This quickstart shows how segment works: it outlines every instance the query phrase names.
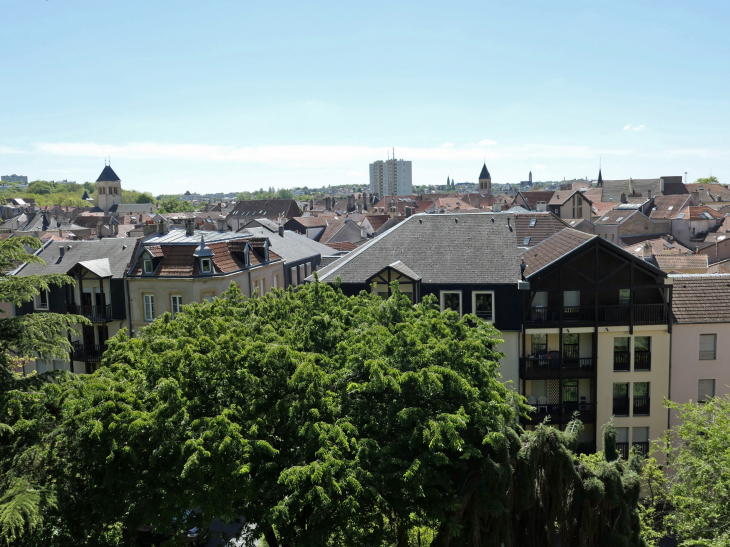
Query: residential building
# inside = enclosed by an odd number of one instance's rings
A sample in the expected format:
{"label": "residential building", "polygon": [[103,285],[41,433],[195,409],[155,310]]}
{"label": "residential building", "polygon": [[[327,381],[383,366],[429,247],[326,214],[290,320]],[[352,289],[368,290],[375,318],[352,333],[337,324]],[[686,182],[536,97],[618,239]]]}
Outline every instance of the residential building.
{"label": "residential building", "polygon": [[538,411],[524,422],[527,427],[532,427],[549,416],[551,423],[561,427],[577,414],[585,425],[579,440],[584,451],[602,450],[600,427],[615,416],[614,422],[619,431],[619,448],[626,456],[632,442],[646,452],[649,439],[659,437],[667,426],[667,413],[661,402],[669,393],[669,368],[671,325],[671,280],[665,272],[599,237],[568,228],[520,254],[524,262],[524,333],[520,340],[520,391]]}
{"label": "residential building", "polygon": [[547,205],[550,201],[555,193],[554,191],[530,191],[528,192],[517,192],[511,203],[511,206],[519,206],[529,211],[536,211],[538,212],[547,211]]}
{"label": "residential building", "polygon": [[592,201],[585,197],[580,190],[572,190],[570,191],[556,191],[547,203],[547,209],[561,219],[584,219],[590,221],[592,217]]}
{"label": "residential building", "polygon": [[378,160],[370,164],[369,168],[370,184],[370,191],[379,197],[387,195],[401,195],[412,194],[413,190],[412,179],[412,162],[399,159],[389,159],[385,161]]}
{"label": "residential building", "polygon": [[666,176],[654,179],[638,179],[616,180],[604,180],[601,178],[598,185],[602,189],[600,201],[604,202],[623,203],[629,198],[636,198],[641,197],[646,199],[662,195],[668,195],[687,194],[689,193],[680,176]]}
{"label": "residential building", "polygon": [[125,275],[128,286],[129,302],[128,323],[133,335],[159,315],[169,311],[173,316],[185,305],[194,302],[211,301],[227,290],[233,281],[247,297],[285,286],[284,260],[271,249],[270,237],[256,237],[247,233],[236,233],[225,231],[215,232],[194,230],[193,222],[189,221],[185,230],[175,229],[145,238],[137,243]]}
{"label": "residential building", "polygon": [[272,220],[289,219],[301,216],[301,212],[295,200],[291,199],[274,199],[270,200],[247,200],[238,202],[233,210],[227,215],[226,219],[228,228],[235,232],[244,227],[252,220],[258,218],[264,218]]}
{"label": "residential building", "polygon": [[0,181],[10,183],[23,183],[28,184],[28,177],[20,175],[13,174],[9,175],[0,176]]}
{"label": "residential building", "polygon": [[386,297],[391,293],[390,283],[398,280],[400,289],[416,303],[421,301],[425,295],[434,295],[442,309],[451,308],[462,315],[472,313],[485,320],[493,322],[502,334],[504,341],[498,348],[507,355],[501,362],[502,379],[512,381],[515,389],[518,381],[518,343],[521,327],[520,304],[521,296],[517,288],[519,277],[515,215],[508,213],[457,213],[448,215],[417,214],[405,219],[381,235],[362,244],[338,260],[320,268],[317,273],[321,282],[332,283],[337,278],[341,279],[340,289],[346,294],[354,295],[364,290]]}
{"label": "residential building", "polygon": [[569,225],[552,213],[548,212],[528,212],[520,213],[514,212],[517,243],[519,247],[532,247],[536,245],[566,228]]}
{"label": "residential building", "polygon": [[33,363],[24,367],[25,374],[35,370],[40,373],[45,371],[62,369],[78,373],[90,373],[96,369],[106,348],[106,341],[126,325],[126,303],[123,277],[125,268],[131,258],[136,239],[106,239],[100,240],[65,242],[49,241],[38,255],[46,264],[28,264],[22,267],[16,275],[21,276],[55,274],[67,274],[75,279],[76,285],[54,286],[36,296],[34,301],[16,307],[16,316],[31,313],[66,313],[84,316],[91,321],[91,325],[77,326],[80,333],[70,332],[73,350],[67,359],[46,360],[38,359]]}
{"label": "residential building", "polygon": [[[673,275],[674,291],[672,303],[674,322],[672,333],[671,350],[672,361],[670,399],[677,403],[700,402],[711,396],[725,396],[730,394],[730,368],[727,363],[730,352],[730,275],[724,274],[709,275]],[[672,412],[670,416],[670,426],[679,425],[679,416]]]}

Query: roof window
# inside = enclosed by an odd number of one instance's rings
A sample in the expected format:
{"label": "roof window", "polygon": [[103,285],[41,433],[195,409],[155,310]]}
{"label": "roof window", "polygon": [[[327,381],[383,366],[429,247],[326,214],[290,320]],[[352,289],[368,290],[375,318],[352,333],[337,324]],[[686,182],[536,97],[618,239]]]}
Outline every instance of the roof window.
{"label": "roof window", "polygon": [[536,226],[536,220],[538,219],[531,219],[530,221],[530,225],[529,225],[531,228]]}
{"label": "roof window", "polygon": [[666,209],[669,211],[673,210],[673,205],[671,205]]}
{"label": "roof window", "polygon": [[523,245],[525,246],[529,245],[531,237],[527,237],[525,239],[524,237]]}
{"label": "roof window", "polygon": [[602,219],[600,220],[604,222],[608,220],[610,218],[607,216]]}
{"label": "roof window", "polygon": [[681,213],[679,214],[678,214],[676,218],[679,219],[683,219],[685,215],[685,213]]}
{"label": "roof window", "polygon": [[623,217],[618,217],[616,220],[617,222],[621,222],[619,221],[623,220],[624,217],[622,216]]}

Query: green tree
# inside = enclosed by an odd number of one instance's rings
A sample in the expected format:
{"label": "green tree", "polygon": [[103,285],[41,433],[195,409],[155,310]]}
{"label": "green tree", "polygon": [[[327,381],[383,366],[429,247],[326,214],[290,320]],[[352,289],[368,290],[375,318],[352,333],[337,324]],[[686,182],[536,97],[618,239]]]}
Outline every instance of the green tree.
{"label": "green tree", "polygon": [[708,176],[710,177],[702,178],[698,178],[695,182],[694,184],[718,184],[719,180],[714,176]]}
{"label": "green tree", "polygon": [[155,203],[156,200],[152,194],[148,192],[143,192],[138,195],[136,199],[135,203],[141,204],[148,203]]}
{"label": "green tree", "polygon": [[287,189],[280,189],[277,193],[277,197],[280,199],[291,199],[293,198],[293,194],[291,190]]}
{"label": "green tree", "polygon": [[161,201],[159,211],[157,212],[163,213],[167,213],[190,212],[194,211],[195,209],[191,203],[187,201],[182,201],[175,197],[171,197]]}
{"label": "green tree", "polygon": [[44,195],[52,193],[54,190],[54,186],[49,182],[40,180],[31,182],[26,190],[27,193]]}

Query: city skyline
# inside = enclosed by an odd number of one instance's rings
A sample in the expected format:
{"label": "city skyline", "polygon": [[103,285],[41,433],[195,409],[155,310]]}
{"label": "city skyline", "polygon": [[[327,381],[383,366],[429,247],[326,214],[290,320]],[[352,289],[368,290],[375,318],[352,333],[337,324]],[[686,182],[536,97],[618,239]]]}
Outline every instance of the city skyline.
{"label": "city skyline", "polygon": [[220,2],[193,4],[128,2],[117,6],[79,1],[16,3],[5,14],[3,28],[15,38],[5,41],[4,100],[0,104],[4,130],[0,139],[0,172],[28,175],[30,179],[93,181],[108,155],[127,188],[159,194],[201,190],[219,192],[345,184],[368,186],[368,165],[395,147],[395,156],[413,162],[413,184],[443,184],[447,177],[474,183],[485,158],[495,184],[524,181],[531,170],[536,181],[597,176],[600,161],[605,179],[647,178],[688,173],[688,182],[712,174],[727,183],[730,151],[728,99],[716,90],[726,88],[729,76],[721,69],[730,45],[721,23],[730,15],[730,7],[720,2],[621,2],[520,7],[495,4],[456,6],[391,5],[383,3],[343,7],[285,5],[252,8]]}

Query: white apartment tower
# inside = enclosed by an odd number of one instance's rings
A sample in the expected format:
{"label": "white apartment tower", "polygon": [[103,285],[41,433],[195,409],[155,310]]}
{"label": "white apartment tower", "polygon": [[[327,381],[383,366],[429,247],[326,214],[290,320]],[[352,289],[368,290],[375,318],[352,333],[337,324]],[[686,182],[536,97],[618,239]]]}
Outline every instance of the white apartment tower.
{"label": "white apartment tower", "polygon": [[370,191],[380,198],[387,195],[408,195],[413,193],[412,176],[412,162],[399,159],[389,159],[385,161],[378,160],[370,164]]}

